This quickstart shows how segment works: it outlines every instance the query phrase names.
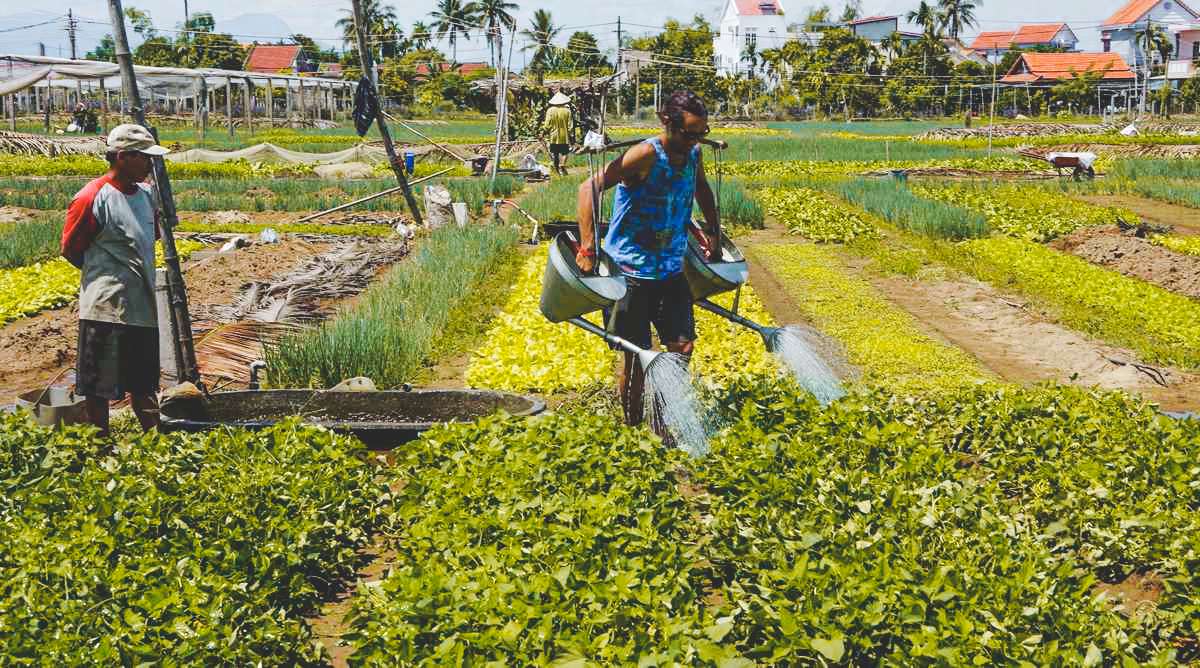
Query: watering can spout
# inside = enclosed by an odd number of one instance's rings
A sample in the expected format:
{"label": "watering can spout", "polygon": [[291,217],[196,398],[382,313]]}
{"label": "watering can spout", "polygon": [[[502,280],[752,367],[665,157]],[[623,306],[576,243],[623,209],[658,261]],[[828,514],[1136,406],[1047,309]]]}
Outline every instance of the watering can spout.
{"label": "watering can spout", "polygon": [[657,351],[645,350],[639,350],[637,356],[640,364],[643,371],[650,368],[651,364],[663,353]]}

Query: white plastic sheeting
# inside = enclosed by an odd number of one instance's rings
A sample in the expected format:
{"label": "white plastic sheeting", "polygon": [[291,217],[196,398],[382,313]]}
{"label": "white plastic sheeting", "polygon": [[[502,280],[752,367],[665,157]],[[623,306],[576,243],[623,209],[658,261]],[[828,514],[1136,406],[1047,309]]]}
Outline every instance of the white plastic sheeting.
{"label": "white plastic sheeting", "polygon": [[310,153],[289,150],[269,143],[262,143],[242,149],[233,151],[215,151],[203,149],[192,149],[168,154],[164,157],[171,162],[191,162],[214,163],[243,159],[249,162],[313,164],[321,163],[328,164],[350,162],[379,163],[386,160],[386,153],[383,148],[364,144],[339,151],[324,153]]}
{"label": "white plastic sheeting", "polygon": [[[49,86],[75,89],[76,82],[89,82],[98,87],[102,81],[105,89],[119,92],[122,86],[118,67],[115,63],[22,55],[0,55],[0,95],[6,95],[34,87],[43,88]],[[171,68],[134,65],[134,71],[140,90],[179,97],[192,96],[197,79],[203,78],[209,88],[224,86],[228,78],[239,84],[248,79],[264,85],[269,78],[273,86],[298,90],[302,84],[306,90],[319,87],[351,90],[353,82],[312,77],[207,68]]]}

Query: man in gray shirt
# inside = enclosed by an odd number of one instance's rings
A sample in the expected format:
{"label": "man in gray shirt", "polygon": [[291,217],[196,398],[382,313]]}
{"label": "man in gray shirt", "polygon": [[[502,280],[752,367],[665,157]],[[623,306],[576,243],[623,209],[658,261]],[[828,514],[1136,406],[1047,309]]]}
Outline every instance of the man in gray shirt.
{"label": "man in gray shirt", "polygon": [[156,397],[159,375],[157,316],[154,297],[155,271],[154,243],[158,236],[157,213],[150,187],[144,183],[152,168],[152,156],[168,153],[145,128],[130,123],[114,127],[108,136],[106,158],[111,168],[76,194],[68,209],[61,245],[62,255],[81,270],[79,345],[76,369],[76,392],[86,398],[90,421],[107,435],[109,426],[109,401],[120,400],[128,393],[135,413],[145,431],[158,425]]}

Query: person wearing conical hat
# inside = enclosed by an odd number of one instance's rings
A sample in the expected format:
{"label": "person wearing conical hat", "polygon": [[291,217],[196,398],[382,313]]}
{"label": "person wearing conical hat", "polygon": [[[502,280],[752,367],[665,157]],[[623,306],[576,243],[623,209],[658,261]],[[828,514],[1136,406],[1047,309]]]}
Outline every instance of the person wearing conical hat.
{"label": "person wearing conical hat", "polygon": [[572,99],[559,90],[549,101],[550,106],[546,114],[545,123],[550,152],[552,158],[554,171],[562,176],[567,173],[565,166],[566,157],[570,149],[569,143],[573,120],[569,105]]}

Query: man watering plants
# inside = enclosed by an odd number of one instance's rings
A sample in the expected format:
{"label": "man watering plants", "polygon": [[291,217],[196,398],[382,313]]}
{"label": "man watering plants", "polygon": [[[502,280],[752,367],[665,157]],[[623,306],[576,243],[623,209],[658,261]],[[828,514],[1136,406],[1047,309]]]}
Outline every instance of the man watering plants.
{"label": "man watering plants", "polygon": [[[628,291],[611,316],[614,333],[642,348],[651,347],[651,323],[668,351],[690,356],[696,338],[692,299],[683,270],[689,227],[710,257],[718,222],[713,192],[706,178],[699,143],[709,132],[706,106],[692,91],[680,90],[672,94],[658,114],[663,127],[661,134],[634,146],[604,168],[604,172],[584,182],[578,192],[577,213],[581,236],[576,262],[585,272],[593,270],[597,256],[592,196],[616,185],[613,213],[602,249],[615,261],[627,280]],[[644,371],[633,354],[626,352],[617,380],[627,425],[643,422]],[[690,224],[694,201],[698,203],[705,219],[704,231]]]}
{"label": "man watering plants", "polygon": [[166,154],[169,150],[157,144],[148,130],[136,124],[122,124],[112,129],[107,138],[108,171],[79,190],[69,206],[61,242],[61,254],[81,270],[76,393],[86,398],[89,421],[107,435],[109,424],[109,402],[131,394],[132,408],[144,430],[158,425],[155,397],[159,378],[157,315],[155,304],[155,241],[158,235],[156,207],[149,185],[143,183],[152,170],[152,156]]}

